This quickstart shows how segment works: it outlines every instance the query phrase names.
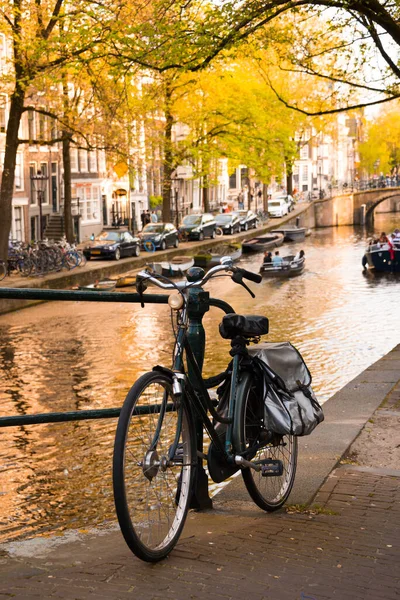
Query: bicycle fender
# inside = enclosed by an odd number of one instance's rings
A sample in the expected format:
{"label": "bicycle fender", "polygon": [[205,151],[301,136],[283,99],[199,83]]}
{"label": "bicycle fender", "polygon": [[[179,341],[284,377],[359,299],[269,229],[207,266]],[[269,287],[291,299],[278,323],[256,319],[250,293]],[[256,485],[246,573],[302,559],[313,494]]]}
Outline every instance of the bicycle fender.
{"label": "bicycle fender", "polygon": [[163,374],[172,378],[174,374],[174,373],[171,369],[158,365],[157,365],[153,367],[152,371],[163,373]]}

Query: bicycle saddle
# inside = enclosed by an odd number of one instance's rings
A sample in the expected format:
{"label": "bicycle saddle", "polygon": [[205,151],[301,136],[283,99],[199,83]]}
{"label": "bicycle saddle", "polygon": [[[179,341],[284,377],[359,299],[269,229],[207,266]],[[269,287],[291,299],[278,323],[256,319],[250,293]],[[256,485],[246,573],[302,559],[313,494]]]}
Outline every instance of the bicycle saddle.
{"label": "bicycle saddle", "polygon": [[220,335],[225,339],[232,339],[237,336],[248,337],[255,337],[267,334],[269,330],[269,322],[268,318],[263,316],[249,315],[245,316],[233,313],[224,316],[222,322],[219,326]]}

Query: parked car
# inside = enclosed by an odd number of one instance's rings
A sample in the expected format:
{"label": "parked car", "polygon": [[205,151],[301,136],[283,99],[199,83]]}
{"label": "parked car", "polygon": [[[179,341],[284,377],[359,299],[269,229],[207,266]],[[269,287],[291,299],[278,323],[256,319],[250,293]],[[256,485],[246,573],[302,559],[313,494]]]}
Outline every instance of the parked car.
{"label": "parked car", "polygon": [[188,235],[189,239],[197,239],[201,241],[206,237],[216,238],[216,222],[214,216],[208,213],[203,214],[195,214],[187,215],[183,220],[179,228],[182,233]]}
{"label": "parked car", "polygon": [[173,247],[177,248],[179,244],[178,237],[178,232],[175,226],[171,223],[148,223],[139,235],[143,249],[146,241],[151,241],[155,248],[158,249],[164,250],[168,247]]}
{"label": "parked car", "polygon": [[224,234],[232,234],[236,232],[241,232],[240,216],[234,212],[231,213],[227,213],[221,214],[216,215],[215,219],[217,227],[221,228]]}
{"label": "parked car", "polygon": [[283,217],[289,213],[289,204],[287,196],[281,196],[268,200],[268,212],[271,217]]}
{"label": "parked car", "polygon": [[94,241],[88,243],[83,252],[87,260],[100,257],[118,260],[123,257],[132,256],[139,256],[140,252],[140,239],[132,236],[128,231],[104,230],[92,240]]}
{"label": "parked car", "polygon": [[234,212],[239,216],[240,220],[241,229],[246,231],[252,228],[257,228],[258,224],[258,220],[257,216],[253,211],[249,210],[239,210]]}

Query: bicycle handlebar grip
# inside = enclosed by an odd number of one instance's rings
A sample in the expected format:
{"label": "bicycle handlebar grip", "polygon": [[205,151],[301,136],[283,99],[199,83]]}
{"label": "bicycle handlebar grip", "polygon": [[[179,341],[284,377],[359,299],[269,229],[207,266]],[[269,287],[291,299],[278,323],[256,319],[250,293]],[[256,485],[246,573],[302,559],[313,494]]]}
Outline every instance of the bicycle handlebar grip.
{"label": "bicycle handlebar grip", "polygon": [[242,273],[243,277],[247,279],[256,283],[260,283],[262,280],[262,276],[258,274],[240,268],[240,272]]}

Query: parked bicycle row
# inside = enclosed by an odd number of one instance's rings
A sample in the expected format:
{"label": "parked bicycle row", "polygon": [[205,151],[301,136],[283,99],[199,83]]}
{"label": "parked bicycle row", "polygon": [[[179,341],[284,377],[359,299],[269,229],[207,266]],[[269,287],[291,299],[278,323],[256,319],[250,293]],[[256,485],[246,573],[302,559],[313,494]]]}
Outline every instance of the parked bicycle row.
{"label": "parked bicycle row", "polygon": [[9,246],[8,261],[0,261],[0,280],[13,273],[17,273],[23,276],[41,276],[64,269],[70,270],[76,267],[85,265],[87,261],[83,252],[75,247],[75,245],[70,245],[65,238],[57,242],[45,240],[28,244],[18,241],[10,241]]}

